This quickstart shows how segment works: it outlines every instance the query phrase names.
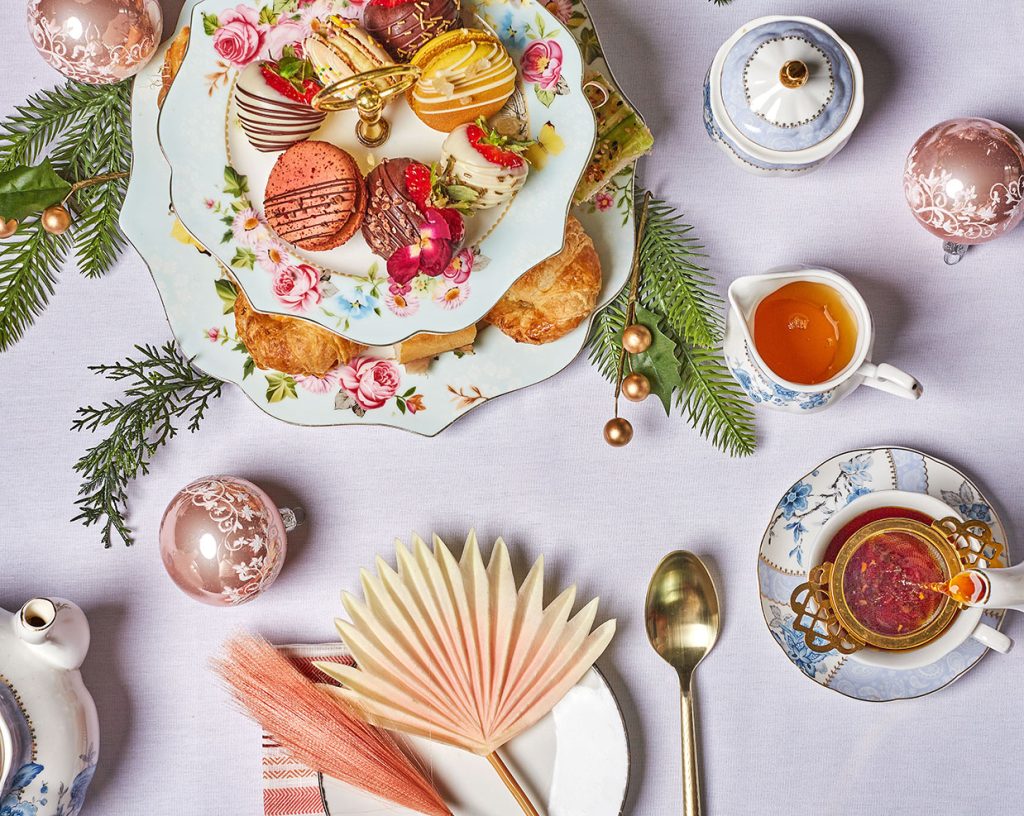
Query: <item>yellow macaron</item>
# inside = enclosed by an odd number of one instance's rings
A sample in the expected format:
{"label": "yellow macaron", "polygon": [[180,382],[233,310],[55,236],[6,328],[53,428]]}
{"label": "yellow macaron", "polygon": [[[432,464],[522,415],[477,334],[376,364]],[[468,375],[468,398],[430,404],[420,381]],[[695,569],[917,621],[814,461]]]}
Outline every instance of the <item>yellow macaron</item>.
{"label": "yellow macaron", "polygon": [[514,63],[501,42],[493,34],[477,29],[457,29],[438,36],[422,47],[411,60],[411,64],[421,69],[421,76],[407,93],[410,106],[422,121],[435,130],[450,132],[460,125],[475,121],[479,117],[487,118],[499,111],[514,91],[517,76]]}

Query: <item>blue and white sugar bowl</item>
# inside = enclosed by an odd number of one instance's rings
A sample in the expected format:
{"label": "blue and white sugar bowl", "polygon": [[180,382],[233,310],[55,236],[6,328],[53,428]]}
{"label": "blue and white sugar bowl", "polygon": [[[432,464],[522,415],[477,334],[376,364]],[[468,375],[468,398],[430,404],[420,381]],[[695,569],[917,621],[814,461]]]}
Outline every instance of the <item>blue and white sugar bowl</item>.
{"label": "blue and white sugar bowl", "polygon": [[861,118],[864,103],[862,67],[854,51],[829,26],[809,17],[766,16],[750,21],[733,34],[718,50],[704,83],[704,121],[709,136],[739,165],[750,172],[764,175],[805,173],[822,165],[845,145]]}

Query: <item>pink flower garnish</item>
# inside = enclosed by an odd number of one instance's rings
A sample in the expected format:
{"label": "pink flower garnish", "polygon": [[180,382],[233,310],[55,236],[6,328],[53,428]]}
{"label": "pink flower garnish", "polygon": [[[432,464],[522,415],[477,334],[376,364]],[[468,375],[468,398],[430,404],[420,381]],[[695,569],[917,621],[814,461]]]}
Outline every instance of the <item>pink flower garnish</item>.
{"label": "pink flower garnish", "polygon": [[373,410],[381,407],[397,393],[401,379],[400,371],[394,361],[360,357],[353,360],[339,371],[339,379],[342,388],[353,397],[359,406],[366,410]]}
{"label": "pink flower garnish", "polygon": [[390,311],[400,317],[408,317],[418,312],[420,306],[420,302],[418,298],[408,296],[408,292],[394,292],[390,291],[384,294],[384,301]]}
{"label": "pink flower garnish", "polygon": [[323,298],[319,286],[319,273],[312,266],[305,264],[299,264],[286,267],[278,273],[273,282],[273,291],[278,300],[293,311],[300,312],[319,304]]}
{"label": "pink flower garnish", "polygon": [[555,88],[561,75],[563,56],[562,47],[553,39],[542,39],[531,42],[525,49],[521,59],[521,66],[523,78],[529,82],[536,83],[542,90],[551,90]]}
{"label": "pink flower garnish", "polygon": [[219,16],[219,24],[213,36],[213,45],[218,54],[233,65],[243,67],[256,60],[264,46],[266,38],[266,27],[260,23],[258,11],[251,6],[240,4],[234,9],[222,12]]}
{"label": "pink flower garnish", "polygon": [[470,289],[468,283],[457,284],[451,283],[440,289],[434,297],[434,300],[447,310],[454,310],[463,304],[469,295]]}
{"label": "pink flower garnish", "polygon": [[452,235],[447,220],[437,208],[427,208],[424,213],[425,219],[420,228],[419,240],[411,245],[397,249],[387,261],[388,274],[392,281],[402,286],[407,284],[420,273],[435,277],[444,271],[452,257]]}
{"label": "pink flower garnish", "polygon": [[450,262],[443,273],[445,278],[449,279],[456,284],[464,283],[469,278],[473,268],[474,256],[472,249],[466,248],[457,253]]}
{"label": "pink flower garnish", "polygon": [[603,211],[607,211],[613,206],[614,202],[613,196],[606,192],[602,192],[595,195],[594,202],[598,210]]}
{"label": "pink flower garnish", "polygon": [[313,375],[295,375],[294,378],[297,384],[306,390],[318,394],[324,394],[329,392],[338,382],[338,374],[337,370],[333,370],[320,377]]}

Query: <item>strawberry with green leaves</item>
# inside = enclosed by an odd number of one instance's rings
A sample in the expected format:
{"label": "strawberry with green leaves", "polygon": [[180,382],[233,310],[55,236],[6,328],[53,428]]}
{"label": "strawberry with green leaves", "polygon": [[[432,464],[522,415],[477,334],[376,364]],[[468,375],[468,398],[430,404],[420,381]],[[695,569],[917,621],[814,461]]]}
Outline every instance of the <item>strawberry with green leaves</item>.
{"label": "strawberry with green leaves", "polygon": [[290,100],[310,105],[314,97],[324,87],[318,79],[311,63],[303,57],[296,46],[285,46],[281,56],[277,61],[264,61],[260,63],[260,71],[267,84],[276,91]]}
{"label": "strawberry with green leaves", "polygon": [[500,133],[481,118],[475,122],[462,125],[453,130],[442,145],[442,160],[446,168],[446,177],[452,186],[470,191],[474,194],[468,201],[470,209],[483,209],[505,205],[523,187],[530,168],[524,154],[533,142],[514,138]]}

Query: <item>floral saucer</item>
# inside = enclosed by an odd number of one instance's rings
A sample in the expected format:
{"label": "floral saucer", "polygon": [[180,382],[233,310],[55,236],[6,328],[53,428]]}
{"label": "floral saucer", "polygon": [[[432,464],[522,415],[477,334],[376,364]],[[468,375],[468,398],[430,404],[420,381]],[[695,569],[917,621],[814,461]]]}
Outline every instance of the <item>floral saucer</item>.
{"label": "floral saucer", "polygon": [[[525,185],[506,207],[481,212],[467,219],[465,245],[441,275],[417,274],[412,291],[399,291],[359,233],[341,247],[325,252],[308,252],[282,242],[263,221],[263,198],[269,175],[279,154],[258,152],[249,142],[240,125],[235,97],[239,75],[249,66],[306,36],[313,21],[335,13],[350,17],[359,13],[349,0],[206,0],[192,9],[190,47],[159,118],[158,136],[172,170],[171,195],[178,216],[191,234],[229,269],[256,310],[304,318],[365,345],[392,345],[418,332],[455,332],[481,319],[525,271],[559,251],[564,243],[564,220],[595,143],[596,121],[583,89],[585,64],[580,49],[567,27],[537,0],[504,3],[503,41],[518,69],[518,88],[501,115],[513,118],[527,137],[543,141],[542,129],[558,135],[547,140],[546,162],[535,163]],[[393,127],[388,142],[371,152],[355,137],[356,111],[330,114],[312,139],[323,139],[351,152],[364,174],[386,157],[407,157],[428,163],[439,160],[445,135],[422,124],[401,95],[385,111]],[[470,4],[463,13],[474,27],[488,26],[486,14],[476,14]]]}
{"label": "floral saucer", "polygon": [[[801,634],[793,630],[794,613],[788,602],[795,587],[805,581],[809,564],[804,563],[804,546],[836,511],[874,491],[899,490],[928,494],[943,501],[966,518],[988,522],[996,539],[1005,542],[1005,531],[990,503],[973,482],[955,467],[914,449],[883,447],[851,451],[831,458],[793,484],[778,503],[761,543],[758,564],[758,578],[762,608],[769,630],[792,663],[815,682],[855,699],[878,702],[919,697],[943,688],[967,672],[985,655],[986,647],[972,638],[939,660],[922,668],[898,670],[867,665],[833,651],[821,654],[808,649]],[[1002,612],[985,612],[981,619],[999,629],[1003,619]]]}
{"label": "floral saucer", "polygon": [[[194,240],[177,219],[166,196],[171,174],[162,154],[156,134],[163,50],[136,77],[132,103],[134,168],[121,218],[122,229],[148,264],[177,343],[196,367],[219,379],[237,384],[258,407],[278,419],[301,425],[385,425],[434,436],[464,414],[498,396],[540,382],[565,368],[581,351],[589,329],[586,323],[559,341],[541,346],[517,344],[491,326],[481,331],[472,354],[446,354],[433,363],[425,374],[410,374],[390,360],[371,353],[323,379],[297,377],[277,372],[255,370],[244,347],[237,341],[231,304],[236,292],[220,264]],[[573,210],[594,240],[603,264],[604,284],[597,307],[605,306],[627,281],[633,257],[633,168],[628,168],[613,179],[608,191]],[[612,80],[586,7],[577,0],[566,17],[587,55],[588,66]],[[356,299],[339,308],[355,320],[370,307],[366,300]],[[196,0],[186,0],[179,25],[184,27],[191,18]]]}

